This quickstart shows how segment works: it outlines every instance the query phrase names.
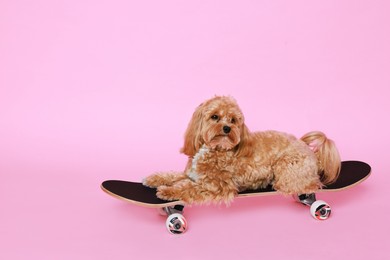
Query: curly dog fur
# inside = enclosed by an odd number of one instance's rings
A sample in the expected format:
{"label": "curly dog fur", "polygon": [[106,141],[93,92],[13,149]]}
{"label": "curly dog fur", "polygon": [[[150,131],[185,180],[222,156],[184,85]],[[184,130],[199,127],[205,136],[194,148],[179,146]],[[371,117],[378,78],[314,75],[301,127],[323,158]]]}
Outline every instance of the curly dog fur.
{"label": "curly dog fur", "polygon": [[180,151],[190,157],[183,173],[157,173],[146,178],[143,183],[145,186],[157,188],[157,197],[166,200],[180,200],[186,203],[217,203],[224,202],[228,205],[240,191],[270,186],[284,194],[305,194],[315,192],[324,185],[334,182],[338,177],[341,161],[333,141],[329,139],[321,132],[310,132],[299,139],[291,135],[276,131],[250,132],[244,122],[244,117],[235,100],[231,97],[217,96],[201,104],[194,113],[186,131],[184,146]]}

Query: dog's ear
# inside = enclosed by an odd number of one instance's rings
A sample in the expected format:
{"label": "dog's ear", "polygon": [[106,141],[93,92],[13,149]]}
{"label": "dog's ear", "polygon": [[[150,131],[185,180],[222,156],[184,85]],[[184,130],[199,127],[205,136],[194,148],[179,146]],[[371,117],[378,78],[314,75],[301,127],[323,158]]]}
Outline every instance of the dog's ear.
{"label": "dog's ear", "polygon": [[196,153],[201,147],[203,143],[203,140],[201,134],[204,104],[201,104],[195,111],[190,122],[189,123],[187,129],[185,133],[184,144],[183,148],[180,151],[190,157],[194,156]]}
{"label": "dog's ear", "polygon": [[253,144],[251,140],[250,139],[250,132],[246,125],[244,123],[241,128],[240,142],[237,147],[236,154],[238,157],[242,156],[244,157],[251,156],[253,152]]}

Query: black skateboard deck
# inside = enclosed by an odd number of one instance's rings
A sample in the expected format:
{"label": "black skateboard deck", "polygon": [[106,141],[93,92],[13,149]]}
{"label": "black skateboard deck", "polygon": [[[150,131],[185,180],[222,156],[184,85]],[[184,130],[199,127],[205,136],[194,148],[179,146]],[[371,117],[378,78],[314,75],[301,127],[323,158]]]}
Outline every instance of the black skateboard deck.
{"label": "black skateboard deck", "polygon": [[[164,210],[169,210],[168,215],[173,215],[170,213],[174,212],[176,217],[175,223],[179,221],[178,226],[186,224],[180,218],[184,219],[181,215],[177,216],[175,214],[182,211],[182,207],[178,209],[177,206],[184,205],[186,204],[181,201],[167,201],[159,199],[156,195],[156,189],[143,186],[142,183],[117,180],[106,180],[101,185],[102,190],[110,195],[123,200],[140,206],[154,208],[164,208]],[[340,174],[337,181],[319,190],[318,193],[323,192],[332,192],[347,189],[356,185],[368,178],[371,172],[371,167],[366,163],[358,161],[346,161],[342,162]],[[314,207],[312,214],[316,219],[325,219],[329,217],[330,213],[330,207],[324,201],[317,201],[314,194],[302,196],[297,195],[296,199],[303,204]],[[264,196],[280,194],[270,186],[262,189],[244,191],[239,193],[238,197]],[[176,233],[182,233],[186,229],[179,231]],[[168,230],[169,229],[168,224],[168,218],[167,223]],[[172,227],[175,231],[176,227]],[[170,232],[175,233],[171,229]]]}
{"label": "black skateboard deck", "polygon": [[[156,197],[156,189],[143,186],[142,183],[117,180],[107,180],[102,183],[101,187],[104,191],[113,196],[138,205],[146,207],[151,207],[156,208],[170,206],[180,204],[185,204],[178,201],[168,201],[162,200]],[[370,174],[371,168],[367,163],[356,161],[343,161],[340,174],[336,182],[327,186],[317,192],[336,191],[345,189],[358,184],[366,179]],[[239,197],[244,196],[257,196],[270,195],[277,192],[270,186],[269,187],[262,189],[244,191],[239,193]]]}

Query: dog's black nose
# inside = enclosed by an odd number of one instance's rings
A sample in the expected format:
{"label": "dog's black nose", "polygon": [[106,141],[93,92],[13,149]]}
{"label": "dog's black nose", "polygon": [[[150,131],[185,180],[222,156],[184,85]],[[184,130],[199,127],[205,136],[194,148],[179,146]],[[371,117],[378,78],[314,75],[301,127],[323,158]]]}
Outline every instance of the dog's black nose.
{"label": "dog's black nose", "polygon": [[229,126],[224,126],[223,128],[223,132],[226,134],[230,133],[231,129]]}

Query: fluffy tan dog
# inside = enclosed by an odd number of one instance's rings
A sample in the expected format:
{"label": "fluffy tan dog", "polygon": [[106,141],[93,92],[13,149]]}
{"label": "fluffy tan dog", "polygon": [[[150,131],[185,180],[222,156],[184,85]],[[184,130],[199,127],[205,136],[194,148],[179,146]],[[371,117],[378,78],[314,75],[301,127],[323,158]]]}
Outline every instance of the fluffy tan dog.
{"label": "fluffy tan dog", "polygon": [[271,185],[276,190],[284,194],[306,194],[315,192],[324,185],[334,182],[338,176],[341,162],[338,152],[333,142],[320,132],[311,132],[298,139],[291,135],[275,131],[250,132],[244,122],[244,116],[234,99],[230,97],[218,96],[201,104],[194,113],[186,131],[184,146],[181,151],[189,157],[184,173],[157,173],[146,178],[143,182],[145,186],[157,188],[157,196],[162,199],[169,200],[179,200],[189,203],[197,203],[224,202],[229,204],[240,191],[251,189],[263,188]]}

